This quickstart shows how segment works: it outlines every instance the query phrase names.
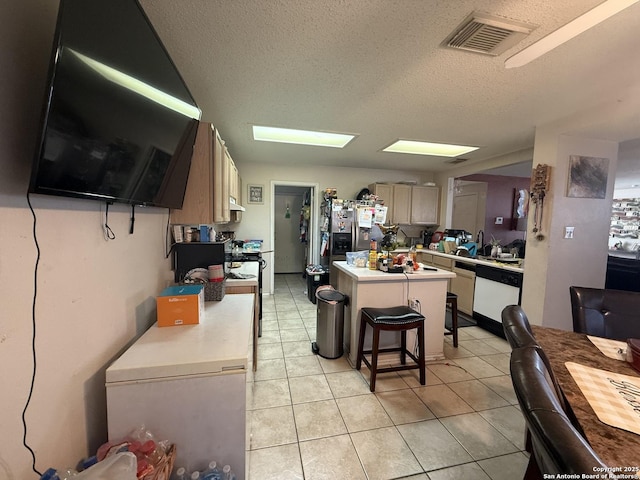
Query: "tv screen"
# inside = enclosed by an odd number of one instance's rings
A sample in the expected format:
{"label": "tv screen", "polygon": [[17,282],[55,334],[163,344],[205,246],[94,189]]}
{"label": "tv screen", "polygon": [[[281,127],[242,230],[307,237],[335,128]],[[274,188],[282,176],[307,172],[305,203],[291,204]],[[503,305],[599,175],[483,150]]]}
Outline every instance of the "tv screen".
{"label": "tv screen", "polygon": [[182,208],[197,126],[201,113],[183,80],[139,4],[136,0],[61,0],[53,48],[40,140],[33,165],[29,191],[35,193],[77,197],[150,206]]}

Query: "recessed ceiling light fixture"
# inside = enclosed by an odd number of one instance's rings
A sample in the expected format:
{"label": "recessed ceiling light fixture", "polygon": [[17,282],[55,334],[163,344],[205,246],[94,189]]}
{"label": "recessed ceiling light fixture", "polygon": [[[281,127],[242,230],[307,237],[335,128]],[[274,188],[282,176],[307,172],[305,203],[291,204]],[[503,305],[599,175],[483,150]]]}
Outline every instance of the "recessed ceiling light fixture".
{"label": "recessed ceiling light fixture", "polygon": [[421,141],[399,140],[382,150],[386,152],[401,153],[450,157],[455,157],[461,155],[477,150],[479,147],[426,142]]}
{"label": "recessed ceiling light fixture", "polygon": [[347,134],[326,132],[302,130],[274,127],[262,126],[253,125],[253,134],[254,140],[305,145],[330,147],[337,148],[344,148],[349,142],[355,138],[355,135]]}
{"label": "recessed ceiling light fixture", "polygon": [[580,16],[512,56],[505,61],[505,68],[513,68],[523,66],[575,37],[619,12],[636,3],[639,0],[607,0]]}

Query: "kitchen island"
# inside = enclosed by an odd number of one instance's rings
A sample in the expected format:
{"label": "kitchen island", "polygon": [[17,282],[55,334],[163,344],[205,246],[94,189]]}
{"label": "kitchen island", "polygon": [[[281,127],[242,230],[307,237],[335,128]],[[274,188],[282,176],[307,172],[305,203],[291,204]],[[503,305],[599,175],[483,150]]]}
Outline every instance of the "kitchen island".
{"label": "kitchen island", "polygon": [[[345,331],[344,344],[348,359],[352,366],[356,364],[358,337],[360,325],[360,310],[364,307],[388,307],[408,304],[409,298],[419,301],[417,310],[425,316],[425,338],[426,360],[443,360],[443,340],[448,279],[455,278],[455,273],[441,269],[431,270],[420,270],[410,274],[398,273],[389,273],[349,265],[344,261],[336,261],[331,265],[336,272],[335,288],[349,297],[345,311]],[[399,333],[386,332],[380,341],[382,348],[399,344]],[[371,348],[371,330],[368,328],[364,349]],[[415,332],[410,332],[407,336],[408,346],[415,342]]]}

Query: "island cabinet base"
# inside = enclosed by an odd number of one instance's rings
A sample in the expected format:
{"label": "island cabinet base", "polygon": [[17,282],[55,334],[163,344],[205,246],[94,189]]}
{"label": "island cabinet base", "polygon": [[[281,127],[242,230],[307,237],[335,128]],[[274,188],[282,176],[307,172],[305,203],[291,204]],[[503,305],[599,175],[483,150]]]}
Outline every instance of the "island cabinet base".
{"label": "island cabinet base", "polygon": [[[345,262],[334,262],[333,266],[336,271],[336,289],[349,297],[345,310],[344,325],[344,349],[352,366],[356,365],[361,308],[366,307],[382,308],[408,304],[408,299],[415,299],[419,302],[417,310],[425,317],[425,339],[426,361],[444,359],[443,347],[447,286],[449,279],[456,275],[451,272],[441,270],[437,272],[419,273],[409,275],[378,272],[357,272],[366,270],[347,266]],[[384,332],[380,340],[380,349],[400,345],[400,332]],[[416,341],[416,330],[407,333],[408,346],[412,349]],[[372,333],[368,328],[365,338],[364,349],[371,349]]]}

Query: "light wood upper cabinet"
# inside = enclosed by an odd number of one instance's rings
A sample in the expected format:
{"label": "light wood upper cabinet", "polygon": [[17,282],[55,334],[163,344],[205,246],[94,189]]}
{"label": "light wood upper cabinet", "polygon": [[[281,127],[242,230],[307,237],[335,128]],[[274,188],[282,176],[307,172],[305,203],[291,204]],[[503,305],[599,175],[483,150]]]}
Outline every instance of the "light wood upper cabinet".
{"label": "light wood upper cabinet", "polygon": [[411,219],[411,212],[412,206],[411,202],[412,198],[412,188],[410,185],[402,184],[394,184],[393,189],[392,224],[409,224]]}
{"label": "light wood upper cabinet", "polygon": [[439,202],[439,188],[435,186],[415,186],[404,184],[385,184],[378,183],[369,185],[370,192],[376,195],[382,200],[387,208],[387,224],[397,224],[434,225],[438,224]]}
{"label": "light wood upper cabinet", "polygon": [[392,214],[393,196],[393,184],[386,184],[376,183],[368,186],[370,193],[376,195],[379,199],[384,201],[384,204],[387,208],[387,223],[391,223],[393,221],[391,218]]}
{"label": "light wood upper cabinet", "polygon": [[229,196],[229,163],[225,154],[226,148],[217,130],[213,125],[201,122],[198,128],[185,196],[182,209],[171,209],[171,223],[178,224],[202,224],[225,223],[230,221]]}
{"label": "light wood upper cabinet", "polygon": [[438,224],[439,200],[439,188],[435,186],[413,186],[411,189],[411,214],[410,223],[415,224],[434,225]]}

